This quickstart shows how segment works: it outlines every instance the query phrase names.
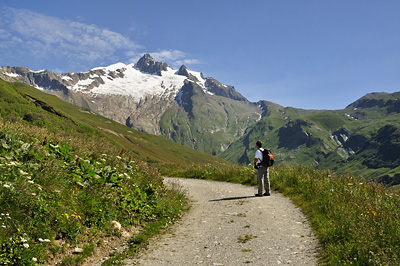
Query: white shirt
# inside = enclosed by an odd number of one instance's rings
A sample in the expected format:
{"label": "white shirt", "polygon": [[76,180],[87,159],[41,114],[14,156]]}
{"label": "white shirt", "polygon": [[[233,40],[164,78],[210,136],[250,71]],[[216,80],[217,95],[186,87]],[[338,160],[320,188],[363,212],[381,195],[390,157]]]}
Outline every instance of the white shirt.
{"label": "white shirt", "polygon": [[259,150],[258,148],[255,154],[255,158],[259,159],[258,160],[257,163],[261,163],[263,159],[262,151],[265,149],[261,148]]}

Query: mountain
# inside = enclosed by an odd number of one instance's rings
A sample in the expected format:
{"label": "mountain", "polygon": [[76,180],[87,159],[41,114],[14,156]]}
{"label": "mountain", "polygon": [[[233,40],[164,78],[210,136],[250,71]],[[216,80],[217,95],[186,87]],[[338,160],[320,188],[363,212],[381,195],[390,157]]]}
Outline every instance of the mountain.
{"label": "mountain", "polygon": [[[64,138],[64,142],[69,143],[72,147],[77,148],[93,143],[91,149],[102,149],[111,146],[119,152],[123,149],[139,159],[144,160],[171,164],[190,165],[194,163],[207,164],[226,164],[227,162],[209,154],[197,151],[157,136],[134,130],[114,121],[67,103],[59,98],[19,82],[7,75],[0,73],[0,125],[9,123],[22,132],[29,131],[36,138],[48,131],[46,137],[53,139],[53,137]],[[81,145],[82,139],[86,144]],[[77,138],[80,142],[75,143]],[[87,154],[93,152],[89,150]]]}
{"label": "mountain", "polygon": [[250,159],[254,156],[254,143],[259,139],[263,140],[266,146],[274,151],[275,160],[279,163],[293,163],[305,165],[312,165],[319,168],[330,169],[345,174],[350,174],[376,180],[391,185],[400,185],[400,96],[400,92],[390,93],[374,93],[366,95],[348,106],[342,110],[305,110],[266,103],[269,107],[262,119],[258,122],[219,156],[229,161],[235,161],[241,163],[250,163]]}
{"label": "mountain", "polygon": [[198,150],[216,155],[225,150],[228,146],[261,118],[262,108],[255,103],[251,103],[231,86],[225,85],[212,78],[204,78],[202,73],[189,70],[183,65],[179,70],[174,70],[165,63],[154,61],[150,54],[146,54],[135,64],[126,65],[119,63],[106,67],[95,68],[85,73],[74,73],[56,74],[48,70],[34,71],[21,67],[1,67],[0,71],[27,84],[46,92],[55,95],[68,102],[90,111],[106,117],[135,129],[163,137]]}
{"label": "mountain", "polygon": [[254,143],[259,139],[263,140],[265,146],[272,149],[277,163],[293,163],[331,169],[338,172],[359,175],[393,185],[400,183],[399,154],[395,152],[399,138],[398,129],[400,125],[400,93],[369,93],[341,110],[307,110],[290,107],[284,107],[268,101],[250,102],[231,86],[223,84],[211,77],[204,77],[202,73],[189,70],[183,65],[176,71],[165,63],[155,61],[150,54],[146,54],[135,64],[127,65],[120,63],[106,67],[96,68],[84,73],[74,73],[56,74],[47,70],[35,71],[19,67],[1,67],[0,72],[76,105],[84,109],[101,115],[137,130],[153,134],[213,155],[234,163],[249,164],[254,155]]}

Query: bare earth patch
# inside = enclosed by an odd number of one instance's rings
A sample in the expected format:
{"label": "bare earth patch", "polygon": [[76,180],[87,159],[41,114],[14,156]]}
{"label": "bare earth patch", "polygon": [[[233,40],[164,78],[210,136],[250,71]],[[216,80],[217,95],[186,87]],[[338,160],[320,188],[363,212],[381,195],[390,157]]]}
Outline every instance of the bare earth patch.
{"label": "bare earth patch", "polygon": [[151,240],[148,249],[141,252],[139,258],[125,260],[125,265],[257,265],[278,265],[282,264],[301,265],[317,265],[317,242],[303,213],[285,197],[278,193],[273,193],[268,197],[254,197],[255,189],[251,187],[235,184],[203,180],[166,178],[167,183],[179,184],[187,193],[194,203],[191,210],[167,233]]}

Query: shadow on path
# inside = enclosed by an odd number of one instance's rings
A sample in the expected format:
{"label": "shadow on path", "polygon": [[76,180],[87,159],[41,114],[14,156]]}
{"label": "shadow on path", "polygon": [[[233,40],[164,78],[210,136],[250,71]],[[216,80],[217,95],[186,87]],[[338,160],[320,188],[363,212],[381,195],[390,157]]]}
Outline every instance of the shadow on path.
{"label": "shadow on path", "polygon": [[234,200],[238,200],[250,198],[254,198],[256,196],[244,196],[240,197],[233,197],[223,198],[219,199],[209,200],[209,202],[224,201]]}

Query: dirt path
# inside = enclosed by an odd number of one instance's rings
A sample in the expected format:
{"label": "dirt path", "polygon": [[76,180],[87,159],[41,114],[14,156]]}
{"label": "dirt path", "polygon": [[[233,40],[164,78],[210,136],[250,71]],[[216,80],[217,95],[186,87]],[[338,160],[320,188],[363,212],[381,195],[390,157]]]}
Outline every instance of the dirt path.
{"label": "dirt path", "polygon": [[148,250],[142,252],[139,259],[127,259],[124,265],[239,265],[278,265],[282,264],[303,265],[316,265],[317,261],[315,257],[317,242],[311,231],[306,219],[299,209],[292,204],[289,200],[277,192],[268,197],[254,197],[255,188],[235,184],[189,179],[177,179],[167,178],[167,182],[179,183],[193,200],[193,206],[189,213],[185,215],[179,223],[173,226],[171,232],[151,240]]}

